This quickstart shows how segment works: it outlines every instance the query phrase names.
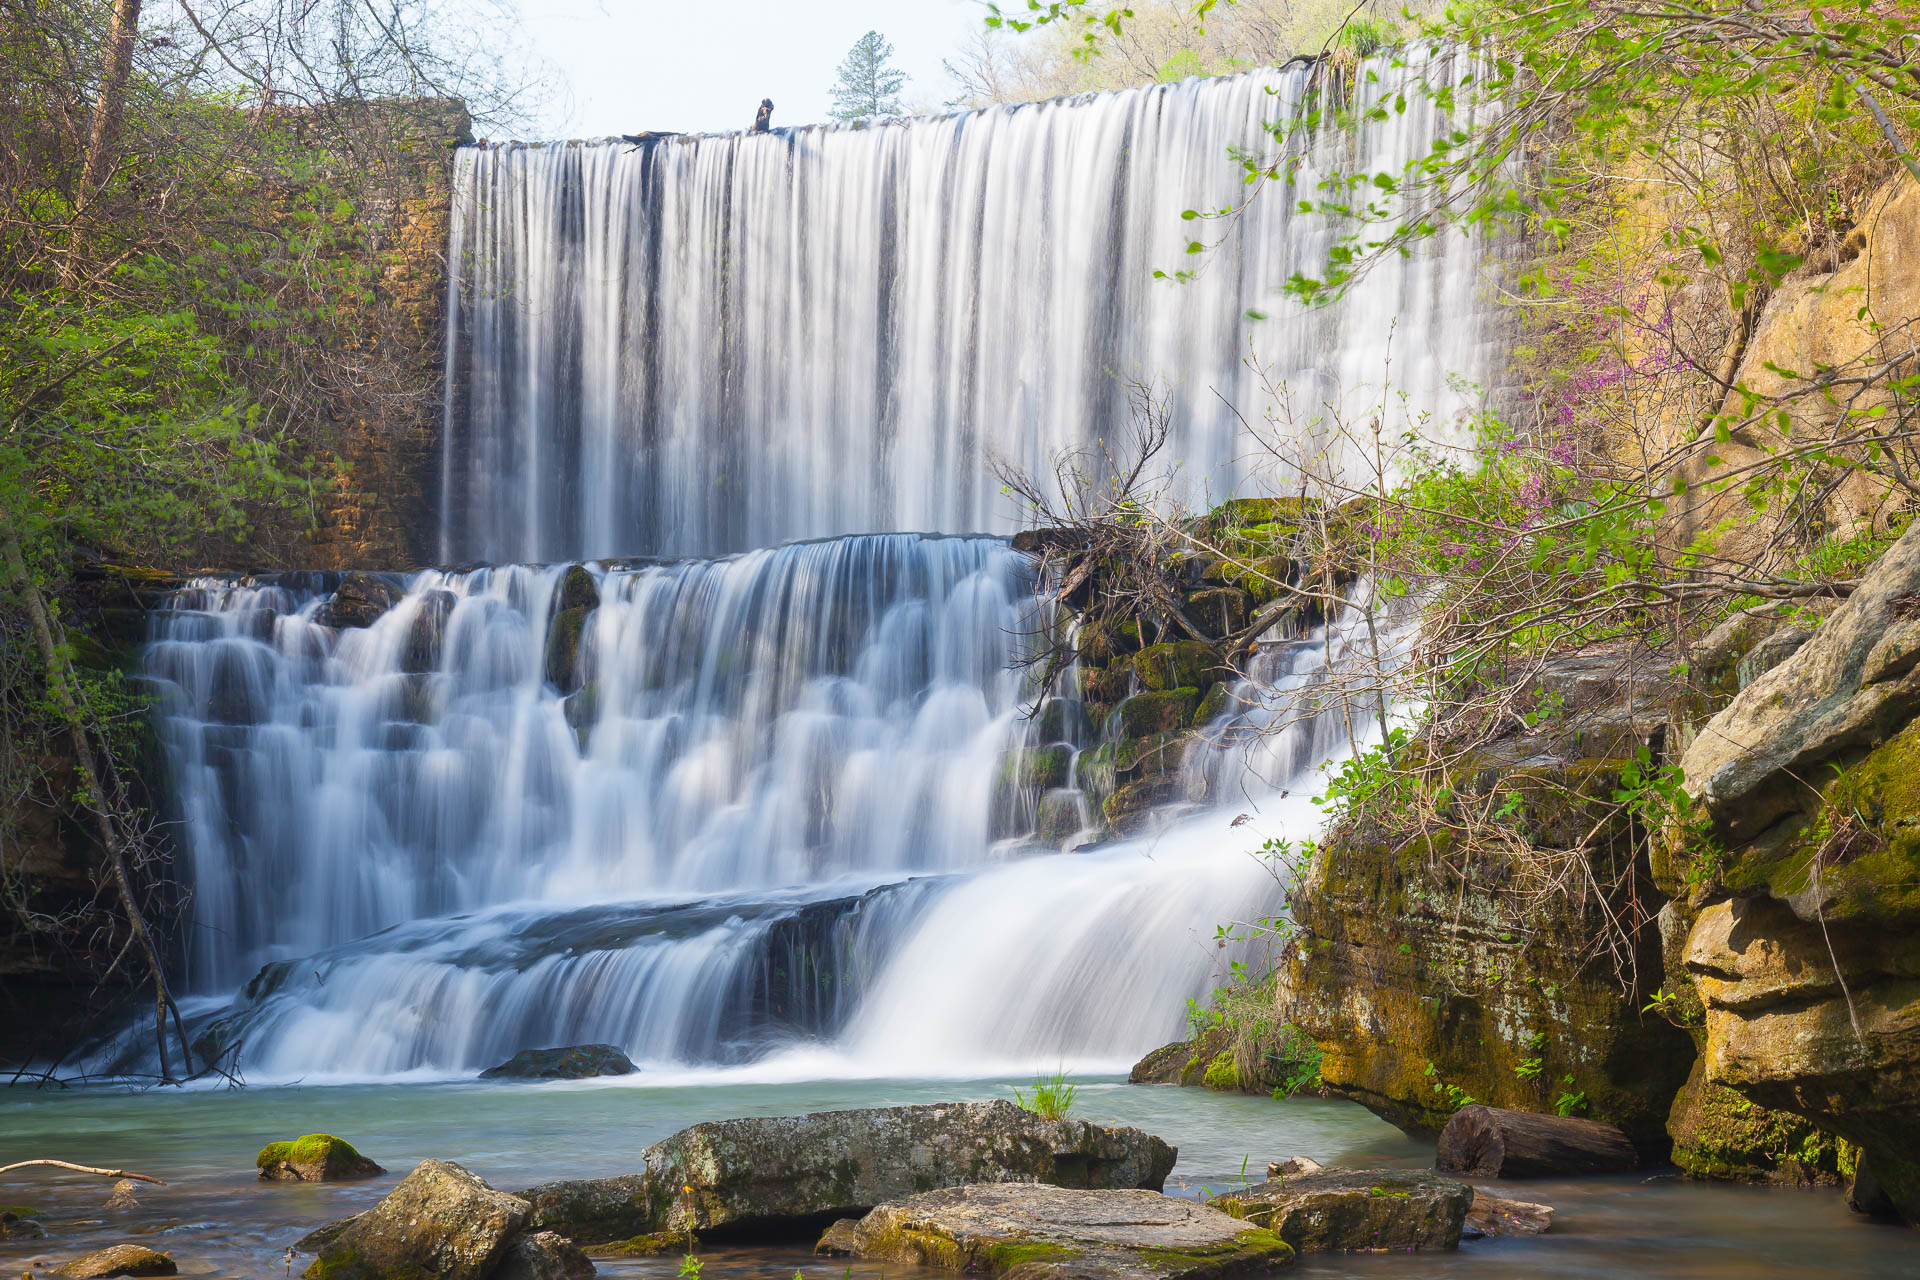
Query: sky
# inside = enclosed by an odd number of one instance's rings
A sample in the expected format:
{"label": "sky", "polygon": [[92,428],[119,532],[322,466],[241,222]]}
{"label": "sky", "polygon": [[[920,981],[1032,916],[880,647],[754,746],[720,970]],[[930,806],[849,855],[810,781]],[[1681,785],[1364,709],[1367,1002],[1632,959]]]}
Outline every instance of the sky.
{"label": "sky", "polygon": [[836,68],[854,42],[870,29],[877,30],[895,46],[894,64],[911,76],[904,95],[909,105],[942,103],[958,92],[941,67],[985,14],[980,0],[519,0],[525,34],[557,87],[539,127],[559,137],[591,137],[647,131],[702,132],[748,128],[763,96],[775,100],[774,125],[804,124],[825,119]]}

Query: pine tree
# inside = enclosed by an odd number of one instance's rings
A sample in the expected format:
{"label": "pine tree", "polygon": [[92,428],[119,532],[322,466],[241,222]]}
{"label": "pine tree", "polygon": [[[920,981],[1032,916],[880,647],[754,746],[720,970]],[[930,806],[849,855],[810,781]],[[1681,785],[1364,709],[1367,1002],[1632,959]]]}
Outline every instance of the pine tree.
{"label": "pine tree", "polygon": [[903,113],[903,105],[899,95],[908,78],[905,73],[889,65],[894,52],[893,46],[876,31],[869,31],[856,42],[838,68],[838,79],[832,91],[831,117],[842,122]]}

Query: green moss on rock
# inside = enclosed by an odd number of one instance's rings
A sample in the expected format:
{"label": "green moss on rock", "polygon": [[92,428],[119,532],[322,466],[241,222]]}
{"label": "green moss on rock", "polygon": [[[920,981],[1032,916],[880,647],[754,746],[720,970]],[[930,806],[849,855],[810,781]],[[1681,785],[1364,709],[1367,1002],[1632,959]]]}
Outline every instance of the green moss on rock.
{"label": "green moss on rock", "polygon": [[1141,684],[1148,690],[1158,692],[1185,688],[1202,689],[1209,688],[1228,673],[1215,646],[1190,639],[1152,645],[1134,655],[1133,665]]}
{"label": "green moss on rock", "polygon": [[1705,1081],[1702,1061],[1696,1061],[1693,1073],[1677,1097],[1668,1124],[1674,1142],[1672,1162],[1694,1179],[1804,1185],[1838,1185],[1849,1179],[1851,1160],[1843,1158],[1843,1141],[1825,1133],[1800,1116],[1759,1106],[1730,1089]]}

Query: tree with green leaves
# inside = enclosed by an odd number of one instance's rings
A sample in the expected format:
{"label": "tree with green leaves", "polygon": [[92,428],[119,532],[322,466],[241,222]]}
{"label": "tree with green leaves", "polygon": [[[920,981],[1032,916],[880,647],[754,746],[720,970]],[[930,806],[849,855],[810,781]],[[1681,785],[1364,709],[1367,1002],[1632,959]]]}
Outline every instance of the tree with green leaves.
{"label": "tree with green leaves", "polygon": [[836,82],[832,90],[831,117],[836,120],[847,122],[901,114],[904,109],[900,95],[908,80],[906,73],[892,66],[893,46],[876,31],[870,30],[856,42],[838,68]]}
{"label": "tree with green leaves", "polygon": [[[160,1076],[174,1080],[216,1065],[195,1060],[169,992],[166,947],[177,906],[138,778],[143,703],[117,662],[76,625],[76,565],[101,561],[169,566],[266,557],[261,528],[299,530],[329,463],[333,423],[423,398],[393,355],[417,340],[397,247],[404,234],[434,234],[416,178],[444,168],[451,94],[470,95],[481,111],[506,101],[480,42],[437,18],[427,0],[200,0],[156,13],[138,0],[0,0],[0,205],[11,212],[0,245],[0,939],[119,993],[133,977],[151,991]],[[93,892],[53,892],[26,871],[51,812],[89,836]]]}

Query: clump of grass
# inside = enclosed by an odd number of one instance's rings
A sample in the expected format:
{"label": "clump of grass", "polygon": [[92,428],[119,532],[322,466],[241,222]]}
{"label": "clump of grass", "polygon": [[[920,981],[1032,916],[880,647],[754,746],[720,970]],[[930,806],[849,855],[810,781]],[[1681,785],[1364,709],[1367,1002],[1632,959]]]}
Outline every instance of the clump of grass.
{"label": "clump of grass", "polygon": [[1063,1119],[1069,1114],[1078,1088],[1069,1082],[1063,1070],[1058,1070],[1050,1076],[1037,1075],[1030,1090],[1014,1089],[1016,1104],[1049,1120]]}

